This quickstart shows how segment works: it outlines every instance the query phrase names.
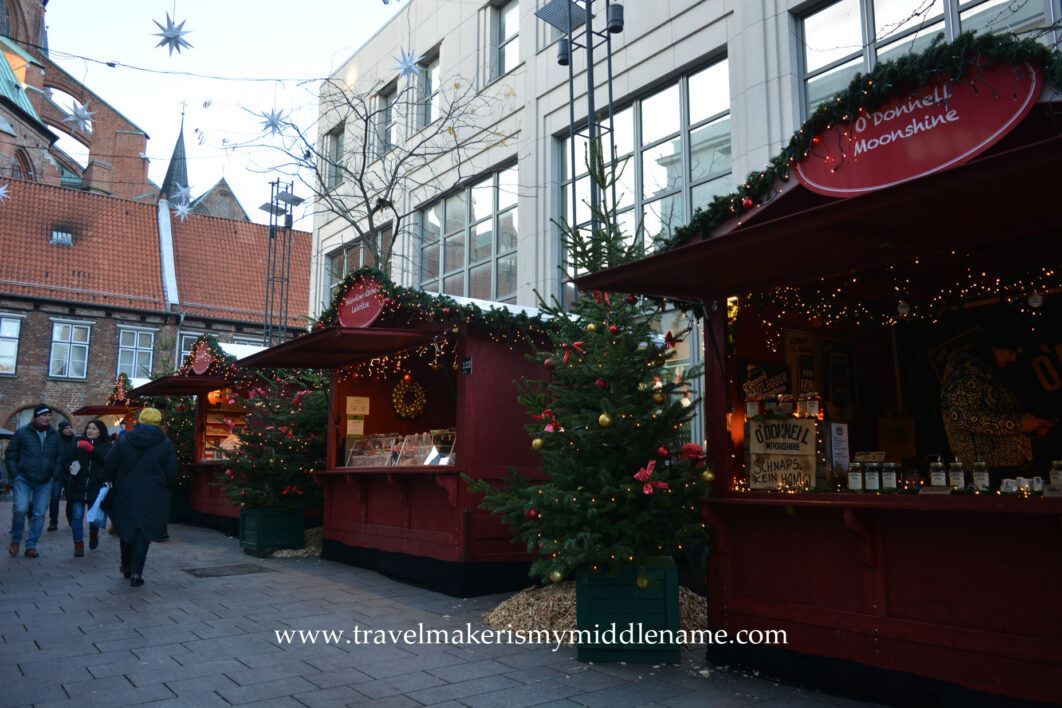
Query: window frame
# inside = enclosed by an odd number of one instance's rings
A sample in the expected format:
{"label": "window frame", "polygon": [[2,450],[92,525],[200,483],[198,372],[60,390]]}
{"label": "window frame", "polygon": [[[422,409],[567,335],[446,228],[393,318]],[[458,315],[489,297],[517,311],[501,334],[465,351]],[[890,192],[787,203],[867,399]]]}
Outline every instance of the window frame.
{"label": "window frame", "polygon": [[[416,131],[422,130],[441,118],[441,87],[440,60],[439,53],[428,56],[420,65],[421,69],[417,82]],[[433,72],[435,81],[432,80]]]}
{"label": "window frame", "polygon": [[[13,377],[18,375],[18,357],[22,326],[22,322],[25,318],[25,315],[5,312],[0,312],[0,343],[9,342],[13,341],[14,345],[13,364],[11,372],[0,371],[0,377]],[[3,321],[14,322],[17,328],[14,336],[3,336]]]}
{"label": "window frame", "polygon": [[[118,349],[116,365],[116,378],[124,372],[129,379],[138,378],[149,378],[154,364],[154,355],[155,335],[158,329],[118,325]],[[138,367],[139,354],[146,351],[148,355],[147,372],[145,376],[136,376],[135,373]],[[133,371],[124,371],[122,367],[122,351],[133,351]],[[122,345],[122,337],[125,332],[133,333],[136,338],[132,347]],[[140,338],[141,334],[150,336],[151,340],[149,348],[140,346]]]}
{"label": "window frame", "polygon": [[[511,72],[521,63],[519,54],[520,32],[520,13],[519,0],[504,0],[492,6],[491,27],[491,43],[490,47],[491,59],[490,81],[494,81]],[[514,8],[515,30],[509,37],[504,36],[506,14],[510,8]],[[512,66],[507,66],[505,60],[506,49],[515,42],[516,48],[516,59]]]}
{"label": "window frame", "polygon": [[391,152],[398,145],[398,122],[397,107],[399,94],[396,82],[392,82],[377,94],[378,105],[377,110],[376,133],[377,131],[376,150],[377,159],[381,159]]}
{"label": "window frame", "polygon": [[[446,280],[461,276],[461,297],[470,297],[498,303],[516,304],[519,292],[517,277],[520,225],[520,209],[518,192],[503,202],[503,187],[509,185],[518,186],[518,163],[510,163],[485,173],[456,191],[452,191],[422,206],[418,211],[418,244],[417,281],[425,292],[444,293]],[[491,242],[489,254],[473,260],[473,241],[477,227],[484,227],[489,224]],[[471,294],[473,271],[489,265],[490,292],[486,298]],[[473,212],[475,191],[490,188],[491,202],[488,213],[475,218]],[[449,268],[446,257],[447,241],[461,237],[462,258],[459,266]],[[499,298],[498,284],[503,263],[510,262],[513,269],[513,285],[511,290]],[[511,245],[503,249],[500,236],[503,220],[511,214],[513,236]],[[438,267],[435,275],[424,277],[425,252],[434,248]],[[438,233],[429,235],[425,227],[428,214],[437,209],[441,215]],[[448,224],[456,224],[458,217],[447,212],[460,196],[462,212],[460,225],[450,229]]]}
{"label": "window frame", "polygon": [[328,191],[336,189],[344,182],[343,155],[345,148],[345,122],[341,122],[325,134],[324,154],[323,183],[324,188]]}
{"label": "window frame", "polygon": [[203,335],[203,332],[190,332],[186,330],[179,330],[176,339],[176,363],[174,369],[178,370],[192,350],[191,344],[187,350],[183,350],[183,344],[186,339],[192,344]]}
{"label": "window frame", "polygon": [[[360,267],[366,266],[371,267],[376,266],[375,259],[371,250],[360,238],[344,243],[326,254],[326,264],[328,280],[328,302],[332,301],[339,286],[347,274]],[[392,225],[388,223],[379,227],[370,235],[365,238],[376,240],[378,248],[385,238],[391,238]],[[337,260],[340,265],[336,268]]]}
{"label": "window frame", "polygon": [[[88,379],[89,357],[91,349],[91,341],[92,329],[95,323],[88,321],[57,318],[50,318],[52,325],[52,334],[49,355],[48,378],[83,380]],[[55,373],[56,349],[56,344],[68,346],[64,362],[65,366],[64,373]],[[75,349],[83,352],[84,373],[79,376],[71,375],[73,356]],[[66,339],[57,339],[57,327],[70,327],[69,333]],[[74,333],[78,330],[85,330],[85,342],[74,340]]]}

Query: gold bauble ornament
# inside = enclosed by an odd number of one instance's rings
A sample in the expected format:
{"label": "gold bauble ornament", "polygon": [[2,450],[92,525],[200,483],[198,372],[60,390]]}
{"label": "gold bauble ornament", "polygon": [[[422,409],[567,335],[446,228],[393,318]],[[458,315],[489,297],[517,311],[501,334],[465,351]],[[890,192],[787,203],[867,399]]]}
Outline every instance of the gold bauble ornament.
{"label": "gold bauble ornament", "polygon": [[648,575],[643,573],[638,575],[636,582],[637,586],[641,589],[646,589],[650,586],[651,582],[651,577]]}
{"label": "gold bauble ornament", "polygon": [[562,572],[554,570],[549,573],[549,579],[554,583],[558,583],[564,580],[564,576]]}
{"label": "gold bauble ornament", "polygon": [[656,392],[652,395],[652,399],[655,404],[661,405],[667,401],[665,394],[660,392]]}
{"label": "gold bauble ornament", "polygon": [[715,478],[714,472],[709,469],[705,469],[702,473],[701,477],[703,481],[708,482],[713,482]]}
{"label": "gold bauble ornament", "polygon": [[607,413],[603,413],[599,416],[598,421],[600,426],[606,428],[610,427],[613,423],[613,419],[611,415]]}
{"label": "gold bauble ornament", "polygon": [[539,451],[543,448],[545,444],[545,440],[541,438],[534,438],[531,443],[531,446],[534,451]]}
{"label": "gold bauble ornament", "polygon": [[587,332],[591,333],[595,333],[597,330],[597,326],[595,323],[591,322],[591,323],[587,324],[586,329]]}

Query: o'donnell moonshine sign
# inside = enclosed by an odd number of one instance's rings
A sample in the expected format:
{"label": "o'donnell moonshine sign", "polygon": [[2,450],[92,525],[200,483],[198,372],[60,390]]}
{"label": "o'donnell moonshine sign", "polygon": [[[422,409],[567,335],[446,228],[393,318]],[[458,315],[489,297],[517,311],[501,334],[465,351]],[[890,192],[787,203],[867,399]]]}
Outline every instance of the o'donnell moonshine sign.
{"label": "o'donnell moonshine sign", "polygon": [[976,61],[969,71],[957,82],[939,73],[913,94],[891,99],[872,112],[861,112],[850,122],[832,126],[815,137],[806,156],[795,166],[798,179],[811,190],[828,196],[845,197],[873,191],[920,177],[961,164],[990,147],[1010,131],[1031,110],[1042,88],[1039,69],[1031,64],[982,66]]}
{"label": "o'donnell moonshine sign", "polygon": [[816,447],[815,420],[793,418],[776,420],[754,420],[749,422],[749,435],[746,441],[750,452],[750,488],[755,489],[766,489],[814,487],[816,463],[815,455]]}

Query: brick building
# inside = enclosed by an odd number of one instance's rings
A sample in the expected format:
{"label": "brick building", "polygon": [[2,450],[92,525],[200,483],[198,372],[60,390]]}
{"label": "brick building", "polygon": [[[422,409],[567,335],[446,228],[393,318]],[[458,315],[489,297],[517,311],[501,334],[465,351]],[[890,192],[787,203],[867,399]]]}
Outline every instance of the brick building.
{"label": "brick building", "polygon": [[[120,372],[139,379],[176,369],[197,336],[208,332],[225,342],[261,345],[266,319],[266,258],[270,235],[268,226],[251,223],[224,180],[190,203],[184,217],[174,211],[177,190],[189,185],[182,127],[162,190],[147,180],[146,134],[48,59],[44,29],[45,2],[38,0],[0,0],[0,195],[0,426],[12,429],[27,422],[34,404],[44,400],[54,408],[56,424],[84,405],[104,402]],[[311,236],[301,231],[280,232],[292,239],[289,291],[292,305],[286,323],[292,332],[307,326]],[[87,165],[81,165],[57,148],[55,131],[65,132],[89,148]],[[66,108],[71,97],[92,114],[79,123]],[[73,420],[79,429],[88,419]]]}

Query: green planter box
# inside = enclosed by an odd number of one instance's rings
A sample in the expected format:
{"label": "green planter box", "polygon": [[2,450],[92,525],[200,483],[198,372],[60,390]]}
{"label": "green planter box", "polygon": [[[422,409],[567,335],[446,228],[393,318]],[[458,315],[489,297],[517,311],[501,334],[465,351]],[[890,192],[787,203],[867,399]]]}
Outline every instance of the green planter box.
{"label": "green planter box", "polygon": [[170,501],[170,509],[168,521],[174,523],[185,521],[190,517],[191,511],[191,492],[189,484],[182,485],[184,486],[179,486],[171,492]]}
{"label": "green planter box", "polygon": [[610,576],[596,575],[577,581],[577,627],[580,631],[578,647],[578,660],[598,662],[677,663],[681,662],[681,644],[664,641],[676,637],[680,627],[678,574],[672,558],[667,558],[645,572],[655,580],[646,589],[637,586],[638,571],[625,572]]}
{"label": "green planter box", "polygon": [[304,509],[254,509],[242,508],[240,518],[240,544],[246,553],[263,556],[273,550],[287,548],[302,548],[304,544]]}

